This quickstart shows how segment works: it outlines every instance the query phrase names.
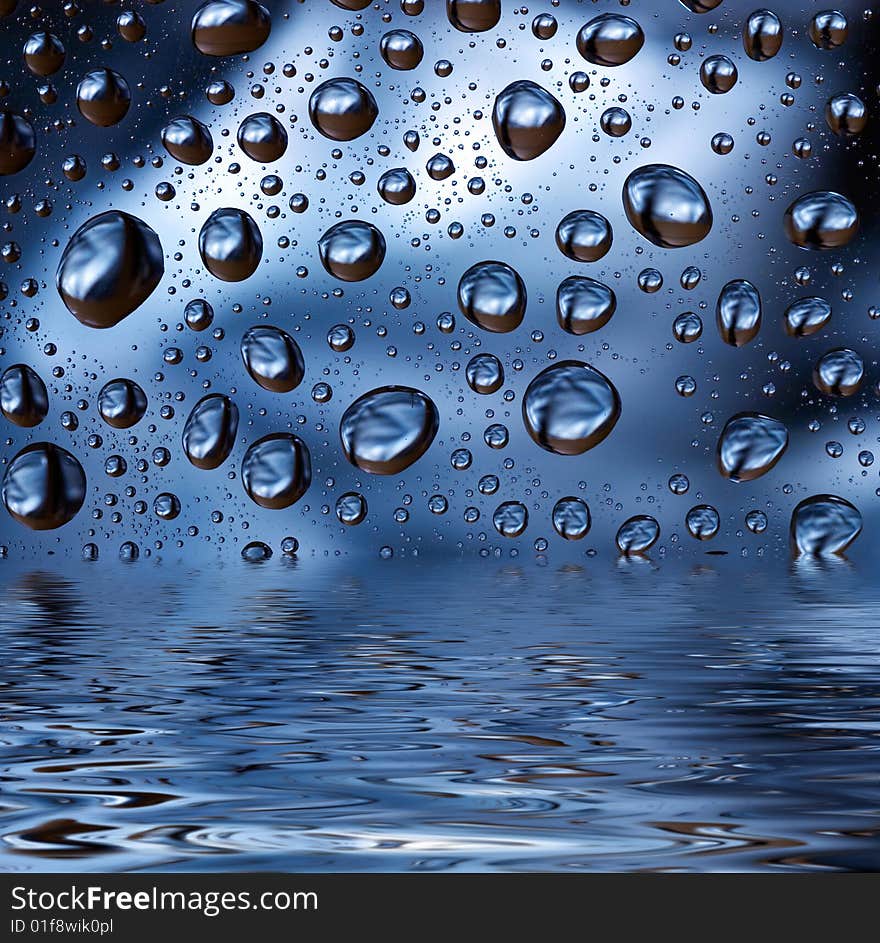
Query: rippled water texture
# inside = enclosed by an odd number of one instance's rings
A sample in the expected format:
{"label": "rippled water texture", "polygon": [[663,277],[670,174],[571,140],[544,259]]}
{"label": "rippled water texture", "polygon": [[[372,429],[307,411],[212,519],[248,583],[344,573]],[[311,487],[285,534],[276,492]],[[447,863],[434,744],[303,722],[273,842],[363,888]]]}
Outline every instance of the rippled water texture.
{"label": "rippled water texture", "polygon": [[2,665],[2,867],[17,870],[339,870],[628,869],[729,870],[876,869],[878,865],[879,595],[857,567],[841,561],[766,568],[756,575],[729,557],[682,568],[629,559],[611,568],[459,561],[391,561],[343,573],[331,565],[275,558],[264,564],[235,563],[195,574],[157,563],[73,565],[63,573],[3,566]]}

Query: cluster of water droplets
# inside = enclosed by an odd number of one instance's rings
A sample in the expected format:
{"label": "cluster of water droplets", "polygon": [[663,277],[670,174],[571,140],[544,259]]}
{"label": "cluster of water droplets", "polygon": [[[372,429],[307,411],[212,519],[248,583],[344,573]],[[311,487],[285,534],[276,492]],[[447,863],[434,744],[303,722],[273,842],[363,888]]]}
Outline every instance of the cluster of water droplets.
{"label": "cluster of water droplets", "polygon": [[[679,531],[698,542],[768,536],[802,554],[842,553],[861,531],[862,518],[835,471],[821,489],[791,461],[790,451],[811,462],[808,439],[850,401],[867,413],[871,368],[864,328],[849,328],[829,296],[806,292],[827,265],[835,278],[857,263],[864,194],[835,168],[836,151],[857,155],[876,90],[841,88],[818,101],[836,49],[853,40],[845,12],[730,11],[717,0],[685,0],[661,18],[550,1],[535,11],[500,0],[330,0],[305,6],[242,0],[206,0],[189,19],[184,74],[167,51],[185,17],[172,1],[152,0],[141,10],[87,11],[71,0],[58,13],[1,0],[8,76],[0,86],[0,169],[8,215],[1,258],[19,285],[0,284],[4,314],[0,406],[6,425],[1,498],[16,527],[2,545],[37,548],[28,531],[62,531],[51,544],[97,558],[107,546],[127,559],[173,547],[238,544],[250,560],[309,548],[338,552],[358,526],[362,544],[386,556],[444,541],[500,554],[528,534],[536,551],[586,538],[601,515],[610,545],[626,557],[679,546]],[[802,99],[811,117],[782,157],[766,159],[775,132],[763,117],[772,89],[780,116]],[[715,388],[693,423],[688,462],[664,443],[691,421],[678,402],[700,396],[706,379]],[[747,267],[737,226],[758,185],[767,189]],[[817,344],[804,371],[778,349]],[[691,139],[669,130],[691,97]],[[866,478],[874,455],[862,447],[857,477]],[[848,431],[866,438],[868,421],[854,414]],[[836,460],[846,451],[835,439],[823,451]],[[664,358],[687,366],[667,379]],[[715,332],[704,325],[708,305],[715,305]],[[731,127],[749,128],[758,151]],[[778,379],[756,382],[768,362]],[[798,63],[815,76],[808,93]],[[123,162],[135,172],[118,183]]]}

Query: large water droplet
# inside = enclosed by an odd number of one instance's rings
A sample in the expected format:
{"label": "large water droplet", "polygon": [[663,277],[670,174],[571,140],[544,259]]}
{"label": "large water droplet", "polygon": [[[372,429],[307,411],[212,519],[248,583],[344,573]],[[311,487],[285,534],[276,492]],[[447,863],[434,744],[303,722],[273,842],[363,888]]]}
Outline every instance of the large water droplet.
{"label": "large water droplet", "polygon": [[800,299],[792,303],[786,310],[784,317],[785,332],[790,336],[809,336],[821,330],[830,320],[832,313],[831,305],[823,298],[813,296]]}
{"label": "large water droplet", "polygon": [[566,215],[559,223],[556,230],[556,243],[561,252],[569,259],[580,262],[594,262],[605,256],[611,247],[613,238],[611,225],[603,215],[591,210],[575,210]]}
{"label": "large water droplet", "polygon": [[788,445],[789,433],[784,423],[770,417],[754,412],[744,412],[731,417],[724,426],[717,445],[717,461],[719,470],[723,476],[735,482],[752,481],[769,472],[783,455]]}
{"label": "large water droplet", "polygon": [[271,19],[268,10],[255,0],[209,0],[196,11],[191,24],[192,42],[201,53],[211,56],[229,56],[253,52],[265,43],[271,31]]}
{"label": "large water droplet", "polygon": [[772,11],[765,9],[759,9],[752,12],[747,18],[743,26],[742,37],[744,50],[751,60],[761,62],[766,61],[774,57],[780,50],[783,39],[783,26],[778,16]]}
{"label": "large water droplet", "polygon": [[815,250],[839,249],[849,243],[857,234],[859,226],[859,216],[854,204],[846,197],[833,191],[816,191],[804,195],[795,200],[786,211],[784,221],[786,235],[793,244],[801,248]]}
{"label": "large water droplet", "polygon": [[562,455],[579,455],[601,443],[613,429],[620,415],[621,405],[617,390],[606,376],[588,364],[572,360],[565,360],[547,367],[531,381],[523,397],[522,411],[525,427],[535,442],[547,451]]}
{"label": "large water droplet", "polygon": [[536,83],[526,80],[519,80],[509,85],[497,96],[493,110],[493,125],[497,139],[505,152],[511,158],[522,161],[532,160],[547,151],[559,137],[565,127],[566,119],[562,106],[554,96]]}
{"label": "large water droplet", "polygon": [[132,380],[124,378],[112,379],[102,387],[98,395],[98,411],[104,422],[116,429],[128,429],[138,423],[144,415],[148,406],[146,396],[142,388]]}
{"label": "large water droplet", "polygon": [[244,364],[252,379],[260,386],[268,391],[282,393],[290,392],[300,384],[304,375],[304,363],[302,354],[298,345],[288,333],[276,327],[267,325],[257,325],[246,331],[241,340],[241,353]]}
{"label": "large water droplet", "polygon": [[591,516],[589,508],[586,502],[576,496],[566,496],[558,500],[552,511],[552,521],[555,531],[566,540],[580,540],[588,534],[591,527]]}
{"label": "large water droplet", "polygon": [[527,528],[529,517],[527,507],[518,501],[507,501],[499,505],[493,513],[493,524],[497,532],[502,536],[508,538],[515,538],[520,536]]}
{"label": "large water droplet", "polygon": [[859,535],[862,529],[862,517],[857,508],[844,498],[829,494],[820,494],[806,498],[797,505],[793,511],[790,526],[790,534],[793,550],[797,553],[816,556],[842,554]]}
{"label": "large water droplet", "polygon": [[852,93],[844,93],[831,97],[826,104],[825,113],[826,122],[831,130],[839,136],[846,137],[855,136],[861,133],[867,125],[868,113],[864,102],[856,95]]}
{"label": "large water droplet", "polygon": [[203,263],[210,273],[222,281],[237,282],[249,278],[256,270],[262,257],[262,237],[256,223],[248,213],[236,208],[222,208],[214,211],[203,224],[199,236],[199,250]]}
{"label": "large water droplet", "polygon": [[128,112],[131,101],[131,93],[127,82],[123,76],[110,68],[99,68],[86,74],[77,86],[76,101],[79,112],[91,123],[101,127],[110,127],[120,122]]}
{"label": "large water droplet", "polygon": [[56,287],[66,307],[81,323],[94,328],[108,328],[114,326],[138,308],[151,294],[164,274],[164,256],[158,236],[145,222],[122,211],[114,210],[94,216],[76,230],[63,252],[56,275]]}
{"label": "large water droplet", "polygon": [[0,411],[5,418],[16,425],[28,428],[38,425],[47,416],[49,406],[47,389],[42,379],[30,366],[22,364],[8,366],[0,377]]}
{"label": "large water droplet", "polygon": [[844,14],[835,10],[826,10],[815,13],[810,22],[809,29],[810,39],[817,48],[827,50],[836,48],[842,45],[846,40],[848,32],[848,23]]}
{"label": "large water droplet", "polygon": [[345,410],[340,423],[340,437],[346,458],[355,466],[371,474],[388,475],[398,474],[419,459],[431,445],[439,428],[439,414],[433,401],[425,394],[413,388],[398,386],[386,386],[371,391],[358,398]]}
{"label": "large water droplet", "polygon": [[351,78],[341,77],[325,81],[315,89],[309,100],[309,113],[313,125],[322,135],[336,141],[348,141],[353,140],[369,131],[378,115],[378,107],[372,94],[360,83]]}
{"label": "large water droplet", "polygon": [[410,31],[402,29],[397,29],[385,33],[380,40],[379,49],[383,59],[392,69],[405,71],[417,68],[423,57],[424,52],[422,44],[418,37]]}
{"label": "large water droplet", "polygon": [[644,43],[644,34],[639,24],[631,18],[617,13],[604,13],[591,20],[580,29],[577,36],[577,48],[582,57],[593,64],[608,67],[620,66],[630,61],[640,50]]}
{"label": "large water droplet", "polygon": [[638,232],[652,243],[663,248],[679,248],[695,244],[707,236],[712,227],[713,215],[707,196],[698,182],[682,170],[663,164],[652,164],[637,169],[628,176],[623,188],[623,200],[625,212],[630,223]]}
{"label": "large water droplet", "polygon": [[504,384],[504,372],[502,364],[497,357],[491,354],[477,354],[469,362],[466,368],[466,380],[473,391],[479,394],[486,395],[496,392]]}
{"label": "large water droplet", "polygon": [[240,124],[237,135],[238,144],[247,156],[259,163],[267,164],[279,160],[286,151],[288,143],[287,133],[282,124],[271,114],[263,112],[247,116]]}
{"label": "large water droplet", "polygon": [[45,31],[40,31],[31,35],[24,44],[23,55],[27,67],[34,75],[47,76],[55,73],[63,66],[65,58],[65,51],[63,43],[56,35]]}
{"label": "large water droplet", "polygon": [[8,512],[18,522],[34,530],[46,530],[58,528],[69,522],[79,511],[85,498],[86,478],[79,461],[65,449],[50,443],[40,442],[25,447],[14,457],[7,467],[2,486],[2,498]]}
{"label": "large water droplet", "polygon": [[372,224],[359,220],[352,219],[335,224],[322,235],[318,245],[320,259],[326,271],[338,279],[348,282],[362,281],[372,276],[381,266],[385,256],[386,244],[382,233]]}
{"label": "large water droplet", "polygon": [[416,194],[416,186],[414,178],[406,168],[393,168],[383,173],[378,182],[378,191],[383,200],[392,205],[402,205],[411,201]]}
{"label": "large water droplet", "polygon": [[346,526],[355,526],[359,524],[366,518],[368,511],[367,502],[363,496],[355,492],[346,492],[337,499],[335,508],[337,519]]}
{"label": "large water droplet", "polygon": [[207,126],[193,116],[178,116],[169,121],[161,133],[162,144],[176,160],[189,165],[201,165],[209,160],[213,150],[213,138]]}
{"label": "large water droplet", "polygon": [[735,279],[725,284],[720,291],[716,306],[716,321],[721,338],[726,343],[735,347],[741,347],[752,341],[757,335],[760,329],[762,317],[762,305],[760,295],[756,287],[750,282],[744,279]]}
{"label": "large water droplet", "polygon": [[461,277],[458,287],[458,301],[460,309],[466,318],[477,326],[494,333],[505,333],[515,330],[523,321],[527,300],[526,289],[518,273],[508,264],[492,260],[477,263],[469,268]]}
{"label": "large water droplet", "polygon": [[702,63],[700,69],[700,80],[704,87],[712,94],[724,94],[730,91],[736,83],[738,78],[738,72],[736,66],[728,57],[721,55],[713,55],[706,58]]}
{"label": "large water droplet", "polygon": [[303,496],[311,483],[311,462],[309,450],[300,437],[287,433],[274,433],[257,440],[248,449],[241,464],[241,479],[246,493],[260,507],[275,510],[288,508]]}
{"label": "large water droplet", "polygon": [[556,302],[557,320],[561,328],[572,335],[584,335],[598,330],[608,323],[616,309],[616,298],[612,289],[600,282],[589,277],[571,276],[562,281],[557,289]]}
{"label": "large water droplet", "polygon": [[655,518],[647,515],[637,515],[630,518],[621,525],[616,536],[616,544],[622,554],[644,554],[656,543],[660,535],[660,527]]}
{"label": "large water droplet", "polygon": [[446,0],[447,19],[457,29],[463,32],[482,32],[493,28],[499,21],[501,14],[501,0]]}
{"label": "large water droplet", "polygon": [[193,408],[186,422],[183,432],[182,441],[184,452],[191,463],[198,468],[208,470],[216,469],[227,459],[235,444],[239,418],[238,408],[230,398],[222,394],[209,394],[201,399]]}
{"label": "large water droplet", "polygon": [[34,128],[26,118],[8,111],[1,111],[0,116],[0,176],[12,175],[24,169],[31,161],[36,151],[36,138]]}
{"label": "large water droplet", "polygon": [[850,348],[835,348],[825,353],[817,362],[813,371],[813,383],[825,395],[848,397],[858,392],[864,378],[864,364],[860,355]]}
{"label": "large water droplet", "polygon": [[717,510],[710,505],[702,504],[692,507],[687,513],[685,521],[689,534],[696,539],[703,541],[712,539],[716,536],[720,528],[720,517]]}

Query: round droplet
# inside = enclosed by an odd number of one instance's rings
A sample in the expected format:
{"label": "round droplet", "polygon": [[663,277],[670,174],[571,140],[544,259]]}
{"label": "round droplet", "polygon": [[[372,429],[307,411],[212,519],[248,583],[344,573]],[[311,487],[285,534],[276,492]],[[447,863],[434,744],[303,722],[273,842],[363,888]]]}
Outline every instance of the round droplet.
{"label": "round droplet", "polygon": [[194,46],[201,54],[212,56],[229,56],[253,52],[265,43],[271,31],[271,19],[268,10],[255,0],[209,0],[196,11],[191,24],[191,35]]}
{"label": "round droplet", "polygon": [[741,347],[752,341],[757,335],[760,329],[762,317],[762,305],[759,292],[752,283],[744,279],[735,279],[725,284],[720,291],[716,306],[716,321],[721,338],[726,343],[735,347]]}
{"label": "round droplet", "polygon": [[845,43],[848,31],[848,23],[844,14],[835,10],[827,10],[816,13],[810,21],[809,30],[810,39],[817,48],[827,50],[837,48]]}
{"label": "round droplet", "polygon": [[557,33],[558,25],[556,18],[552,14],[544,13],[535,16],[532,22],[532,31],[534,36],[539,39],[546,40],[550,39]]}
{"label": "round droplet", "polygon": [[596,17],[583,26],[578,33],[576,41],[578,50],[582,57],[593,64],[608,67],[620,66],[634,58],[644,44],[644,34],[639,24],[629,17],[615,13],[605,13]]}
{"label": "round droplet", "polygon": [[862,516],[856,507],[844,498],[829,494],[818,494],[805,499],[796,506],[791,516],[790,535],[793,550],[797,553],[815,556],[842,554],[860,534],[862,529]]}
{"label": "round droplet", "polygon": [[723,94],[728,92],[735,86],[738,76],[737,68],[732,60],[722,55],[713,55],[704,60],[700,68],[700,80],[704,87],[712,94]]}
{"label": "round droplet", "polygon": [[361,494],[354,492],[346,492],[337,499],[335,508],[337,519],[343,524],[349,526],[355,526],[359,524],[366,518],[368,511],[367,502]]}
{"label": "round droplet", "polygon": [[382,174],[378,182],[378,194],[388,203],[394,205],[402,205],[411,201],[416,194],[416,186],[414,178],[406,168],[393,168]]}
{"label": "round droplet", "polygon": [[505,333],[515,330],[522,322],[526,308],[527,298],[525,286],[517,272],[505,262],[485,261],[471,266],[461,277],[458,288],[458,302],[461,311],[470,322],[485,330],[495,333]]}
{"label": "round droplet", "polygon": [[34,75],[47,76],[55,73],[63,66],[65,59],[65,51],[63,43],[56,35],[45,31],[40,31],[31,35],[25,43],[23,54],[26,66]]}
{"label": "round droplet", "polygon": [[696,539],[703,541],[710,540],[716,536],[720,528],[720,517],[717,510],[710,505],[703,504],[692,507],[687,513],[685,522],[689,534]]}
{"label": "round droplet", "polygon": [[153,506],[155,515],[162,520],[168,521],[176,519],[179,515],[181,510],[181,503],[177,496],[168,492],[163,492],[156,496]]}
{"label": "round droplet", "polygon": [[86,74],[77,86],[76,99],[78,110],[91,123],[100,127],[110,127],[120,122],[128,112],[131,102],[131,93],[127,82],[123,76],[110,68],[99,68]]}
{"label": "round droplet", "polygon": [[493,513],[493,524],[497,532],[502,536],[508,538],[517,538],[526,530],[528,523],[528,511],[524,504],[517,501],[507,501],[499,505]]}
{"label": "round droplet", "polygon": [[362,85],[354,79],[342,77],[327,80],[316,88],[309,99],[309,113],[313,125],[324,136],[336,141],[348,141],[353,140],[369,131],[378,115],[378,107],[372,94]]}
{"label": "round droplet", "polygon": [[279,328],[267,325],[257,325],[246,331],[241,340],[241,353],[244,364],[251,378],[262,388],[272,392],[285,393],[294,390],[302,381],[304,374],[304,360],[299,346],[289,334]]}
{"label": "round droplet", "polygon": [[591,210],[575,210],[564,217],[556,228],[556,243],[561,252],[570,260],[582,262],[594,262],[605,256],[611,247],[613,238],[611,225],[603,215]]}
{"label": "round droplet", "polygon": [[616,309],[616,298],[612,289],[600,282],[588,277],[570,276],[562,281],[557,289],[556,302],[557,321],[562,329],[573,335],[584,335],[598,330],[608,323]]}
{"label": "round droplet", "polygon": [[784,317],[785,330],[788,335],[800,337],[812,335],[826,326],[832,315],[831,305],[823,298],[813,296],[800,299],[791,304],[786,310]]}
{"label": "round droplet", "polygon": [[676,340],[684,344],[692,343],[699,339],[702,333],[703,327],[701,318],[694,312],[684,312],[677,316],[673,323],[673,334]]}
{"label": "round droplet", "polygon": [[860,222],[858,213],[854,205],[847,197],[833,191],[816,191],[804,195],[795,200],[786,211],[784,221],[786,235],[793,244],[801,248],[813,250],[825,250],[841,248],[849,243],[857,234]]}
{"label": "round droplet", "polygon": [[453,174],[455,170],[454,163],[448,156],[438,153],[430,158],[426,164],[426,170],[430,178],[436,181],[441,181],[447,178]]}
{"label": "round droplet", "polygon": [[744,49],[749,58],[755,61],[763,62],[773,58],[780,50],[783,40],[783,26],[778,16],[770,10],[764,9],[759,9],[752,12],[747,18],[743,26],[742,37]]}
{"label": "round droplet", "polygon": [[347,325],[341,323],[330,328],[328,332],[327,341],[332,350],[338,353],[344,352],[351,349],[355,342],[355,336],[353,330]]}
{"label": "round droplet", "polygon": [[717,445],[717,462],[719,470],[723,476],[735,482],[752,481],[769,472],[781,458],[788,446],[789,434],[785,424],[775,419],[755,412],[744,412],[731,417],[724,426]]}
{"label": "round droplet", "polygon": [[18,426],[28,428],[36,426],[43,421],[48,413],[49,406],[47,389],[43,381],[31,367],[23,364],[15,364],[6,368],[0,378],[0,411],[6,419]]}
{"label": "round droplet", "polygon": [[712,137],[711,142],[712,149],[715,153],[723,156],[730,153],[734,147],[734,140],[732,136],[725,132],[719,132]]}
{"label": "round droplet", "polygon": [[746,525],[749,531],[754,534],[759,534],[764,532],[768,525],[768,519],[765,513],[757,509],[748,512],[745,518]]}
{"label": "round droplet", "polygon": [[523,419],[527,431],[538,445],[548,451],[562,455],[579,455],[601,443],[613,429],[620,415],[621,405],[617,390],[606,376],[588,364],[567,359],[547,367],[534,378],[526,389],[522,404]]}
{"label": "round droplet", "polygon": [[352,219],[337,223],[325,232],[319,241],[318,246],[320,259],[326,271],[333,276],[345,282],[353,282],[365,280],[377,272],[385,258],[386,244],[382,233],[372,224],[359,220]]}
{"label": "round droplet", "polygon": [[573,541],[582,539],[589,533],[591,526],[591,515],[587,503],[578,497],[568,496],[560,499],[555,505],[552,512],[552,522],[555,530],[562,538]]}
{"label": "round droplet", "polygon": [[242,548],[241,555],[242,559],[250,563],[261,563],[269,560],[272,556],[272,550],[268,545],[260,541],[251,541]]}
{"label": "round droplet", "polygon": [[663,277],[661,272],[654,268],[646,268],[640,272],[637,279],[640,290],[647,294],[652,294],[657,292],[663,285]]}
{"label": "round droplet", "polygon": [[669,165],[653,164],[636,169],[628,176],[623,189],[624,208],[630,224],[647,240],[661,248],[679,248],[693,245],[706,237],[712,228],[713,216],[707,196],[698,182],[685,172]]}
{"label": "round droplet", "polygon": [[236,208],[222,208],[214,211],[203,224],[199,236],[199,252],[205,266],[214,277],[226,282],[238,282],[249,278],[256,270],[262,257],[262,237],[256,223],[248,213]]}
{"label": "round droplet", "polygon": [[112,210],[95,216],[78,228],[70,239],[62,255],[56,275],[56,287],[66,307],[82,324],[95,328],[108,328],[114,326],[134,311],[150,296],[164,274],[164,255],[158,236],[145,222],[122,211]]}
{"label": "round droplet", "polygon": [[193,116],[179,116],[172,119],[163,129],[161,133],[162,144],[175,159],[188,165],[201,165],[209,160],[213,150],[213,138],[207,126]]}
{"label": "round droplet", "polygon": [[818,390],[827,395],[846,397],[854,395],[859,390],[864,378],[864,362],[859,354],[848,348],[835,348],[824,354],[817,362],[813,371],[813,382]]}
{"label": "round droplet", "polygon": [[36,138],[34,128],[28,120],[21,116],[8,111],[1,111],[0,116],[0,176],[12,175],[24,169],[31,161],[36,151]]}
{"label": "round droplet", "polygon": [[147,409],[147,398],[142,388],[132,380],[124,378],[117,378],[106,383],[99,392],[97,404],[99,413],[104,422],[116,429],[127,429],[137,424],[143,417]]}
{"label": "round droplet", "polygon": [[398,474],[418,460],[431,446],[439,427],[439,416],[436,406],[428,396],[415,389],[399,386],[388,386],[375,389],[361,396],[346,409],[340,424],[340,436],[344,453],[350,463],[368,473],[384,475]]}
{"label": "round droplet", "polygon": [[7,466],[2,486],[2,498],[7,511],[18,522],[34,530],[48,530],[58,528],[69,522],[79,511],[84,501],[86,489],[86,477],[78,460],[63,448],[50,443],[42,442],[29,445],[20,451]]}
{"label": "round droplet", "polygon": [[487,395],[497,392],[504,383],[504,371],[500,360],[492,354],[477,354],[469,362],[466,368],[466,379],[471,389],[478,394]]}
{"label": "round droplet", "polygon": [[202,331],[207,329],[213,323],[214,313],[212,306],[207,302],[202,299],[193,299],[185,305],[184,314],[184,319],[187,326],[194,331]]}
{"label": "round droplet", "polygon": [[499,22],[501,15],[501,0],[446,0],[447,19],[459,31],[470,33],[487,31],[493,28]]}
{"label": "round droplet", "polygon": [[843,137],[856,136],[862,132],[866,126],[868,117],[866,105],[857,95],[850,93],[835,95],[827,102],[825,110],[825,117],[829,128],[836,134]]}
{"label": "round droplet", "polygon": [[554,96],[536,83],[526,80],[519,80],[509,85],[497,96],[493,110],[493,125],[498,142],[507,155],[515,160],[526,161],[539,157],[553,145],[565,128],[566,118],[562,106]]}
{"label": "round droplet", "polygon": [[286,130],[276,118],[270,114],[264,112],[250,115],[241,122],[237,135],[238,146],[254,161],[265,164],[274,162],[280,159],[287,149],[288,137]]}
{"label": "round droplet", "polygon": [[257,440],[247,450],[241,464],[241,478],[245,492],[259,506],[266,509],[277,510],[289,507],[304,495],[311,483],[311,462],[309,450],[300,437],[287,433],[274,433]]}
{"label": "round droplet", "polygon": [[238,408],[230,398],[221,394],[209,394],[201,399],[193,408],[185,424],[182,440],[184,452],[191,463],[199,469],[210,470],[217,468],[227,459],[235,444],[239,417]]}
{"label": "round droplet", "polygon": [[630,518],[621,525],[616,536],[616,544],[621,553],[627,555],[643,554],[650,550],[660,537],[660,527],[656,519],[647,515],[638,515]]}
{"label": "round droplet", "polygon": [[423,59],[424,50],[421,42],[417,36],[408,30],[398,29],[387,32],[383,35],[379,45],[380,53],[387,65],[396,70],[411,70],[417,68]]}

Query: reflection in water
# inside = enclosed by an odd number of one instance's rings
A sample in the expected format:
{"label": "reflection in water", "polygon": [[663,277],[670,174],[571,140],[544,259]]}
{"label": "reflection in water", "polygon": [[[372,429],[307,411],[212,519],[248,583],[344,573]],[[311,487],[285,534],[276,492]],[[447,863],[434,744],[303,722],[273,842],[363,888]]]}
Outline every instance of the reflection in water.
{"label": "reflection in water", "polygon": [[13,870],[629,870],[878,869],[877,709],[880,679],[876,640],[880,599],[858,568],[833,560],[749,572],[732,558],[710,558],[691,570],[632,556],[613,568],[464,561],[375,563],[344,574],[314,561],[276,559],[257,565],[239,562],[196,574],[160,565],[76,565],[62,574],[3,566],[0,771],[0,866]]}

